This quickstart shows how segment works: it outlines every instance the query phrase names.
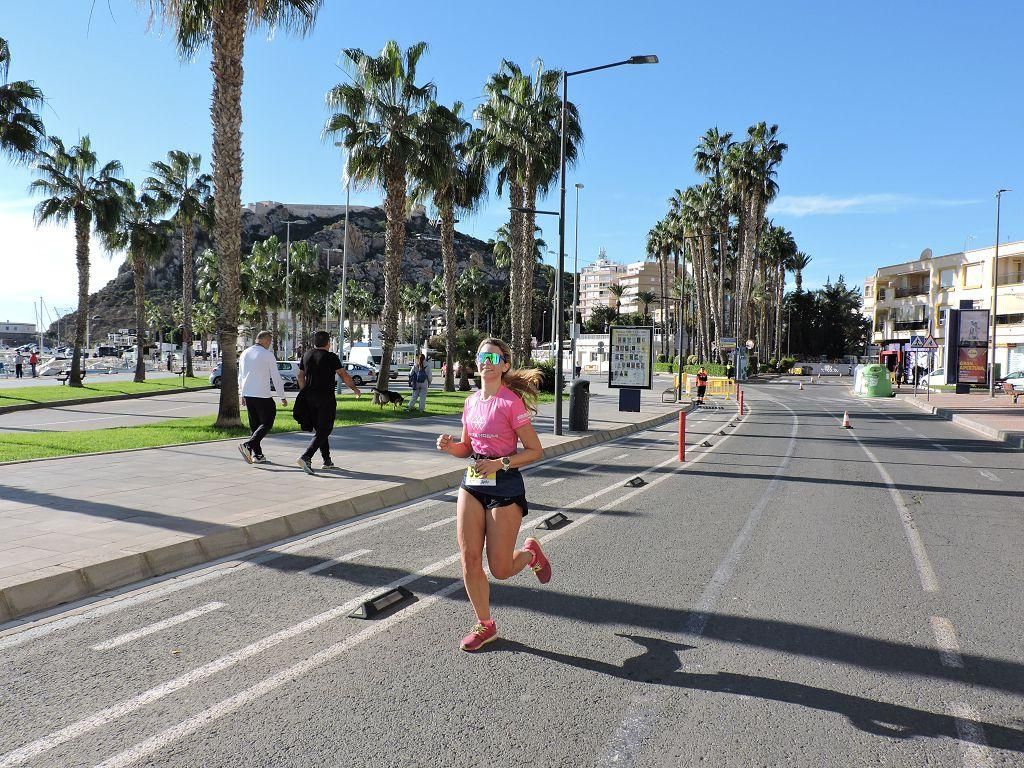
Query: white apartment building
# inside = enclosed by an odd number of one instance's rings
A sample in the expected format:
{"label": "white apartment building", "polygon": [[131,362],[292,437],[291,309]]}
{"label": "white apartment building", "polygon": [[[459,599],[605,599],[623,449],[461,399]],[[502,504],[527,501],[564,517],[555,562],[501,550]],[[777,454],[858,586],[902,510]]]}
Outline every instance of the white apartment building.
{"label": "white apartment building", "polygon": [[[960,309],[961,301],[971,301],[976,309],[992,309],[995,246],[933,257],[928,250],[918,260],[879,268],[864,284],[863,314],[872,321],[871,341],[883,353],[904,351],[911,336],[931,332],[941,346],[936,351],[934,365],[941,368],[945,363],[943,350],[947,309]],[[1000,244],[999,251],[995,363],[1001,375],[1024,368],[1024,241]]]}
{"label": "white apartment building", "polygon": [[[645,261],[622,264],[609,260],[603,247],[597,261],[580,270],[580,291],[578,301],[582,319],[585,323],[598,306],[615,308],[617,299],[609,290],[611,285],[618,283],[625,289],[620,301],[619,311],[624,314],[641,312],[643,308],[637,298],[640,292],[649,291],[656,296],[661,296],[660,269],[657,262]],[[662,304],[652,304],[649,311],[655,322],[662,322]],[[667,308],[668,314],[672,314],[674,305],[670,302]],[[676,282],[668,278],[670,285]]]}

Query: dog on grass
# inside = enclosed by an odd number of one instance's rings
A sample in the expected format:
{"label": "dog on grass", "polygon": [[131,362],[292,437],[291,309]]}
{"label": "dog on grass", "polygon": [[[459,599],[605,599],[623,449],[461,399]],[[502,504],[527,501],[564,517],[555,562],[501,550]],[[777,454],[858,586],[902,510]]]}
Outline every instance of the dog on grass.
{"label": "dog on grass", "polygon": [[384,391],[374,390],[374,403],[378,405],[381,409],[388,404],[392,405],[393,409],[395,410],[404,404],[404,398],[402,394],[397,392],[386,390]]}

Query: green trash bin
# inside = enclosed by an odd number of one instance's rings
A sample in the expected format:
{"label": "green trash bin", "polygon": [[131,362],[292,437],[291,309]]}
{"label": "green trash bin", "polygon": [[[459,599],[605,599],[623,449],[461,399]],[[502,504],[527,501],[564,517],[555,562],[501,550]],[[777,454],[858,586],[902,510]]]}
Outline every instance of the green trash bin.
{"label": "green trash bin", "polygon": [[858,371],[854,389],[855,394],[865,397],[878,398],[888,398],[893,396],[892,386],[887,367],[879,364],[864,365]]}

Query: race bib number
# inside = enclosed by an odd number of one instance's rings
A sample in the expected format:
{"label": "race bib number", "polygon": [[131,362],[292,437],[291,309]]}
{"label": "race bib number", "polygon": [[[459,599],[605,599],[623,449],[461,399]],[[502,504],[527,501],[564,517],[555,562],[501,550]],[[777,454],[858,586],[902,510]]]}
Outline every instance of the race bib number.
{"label": "race bib number", "polygon": [[496,473],[484,474],[478,473],[473,466],[467,468],[465,480],[467,486],[475,487],[496,486]]}

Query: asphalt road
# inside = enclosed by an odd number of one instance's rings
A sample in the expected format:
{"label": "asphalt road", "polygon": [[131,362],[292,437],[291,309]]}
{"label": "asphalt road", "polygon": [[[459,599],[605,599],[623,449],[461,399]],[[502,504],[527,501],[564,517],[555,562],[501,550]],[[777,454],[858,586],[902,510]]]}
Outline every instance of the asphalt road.
{"label": "asphalt road", "polygon": [[[451,494],[440,495],[76,609],[0,635],[0,766],[493,766],[1007,766],[1024,764],[1024,647],[1022,639],[1024,457],[899,404],[854,402],[837,386],[760,385],[747,389],[751,413],[734,428],[733,410],[697,412],[687,419],[691,439],[711,442],[710,448],[691,447],[682,466],[676,461],[674,426],[644,432],[538,466],[528,473],[531,530],[541,516],[564,509],[573,523],[541,536],[555,568],[552,583],[541,587],[529,570],[491,589],[501,639],[477,655],[460,652],[457,642],[473,622],[459,579]],[[359,601],[397,583],[407,585],[416,598],[371,622],[346,617]],[[840,429],[842,410],[850,409],[854,430]],[[623,488],[636,475],[648,484]]]}

